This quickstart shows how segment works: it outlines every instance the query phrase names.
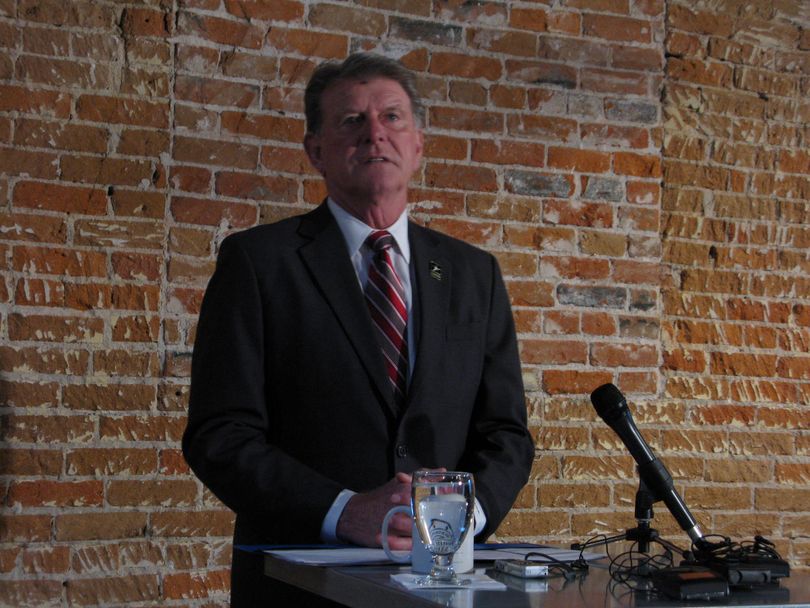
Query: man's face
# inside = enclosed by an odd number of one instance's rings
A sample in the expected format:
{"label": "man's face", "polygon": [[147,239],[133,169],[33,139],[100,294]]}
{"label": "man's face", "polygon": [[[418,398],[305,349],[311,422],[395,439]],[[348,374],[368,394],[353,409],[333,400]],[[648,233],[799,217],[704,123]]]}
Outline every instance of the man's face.
{"label": "man's face", "polygon": [[325,90],[321,99],[322,125],[319,133],[306,135],[305,146],[311,162],[324,178],[330,195],[342,206],[357,213],[376,205],[393,209],[406,206],[408,182],[421,163],[423,136],[415,121],[409,97],[398,82],[382,77],[374,77],[369,79],[339,81]]}

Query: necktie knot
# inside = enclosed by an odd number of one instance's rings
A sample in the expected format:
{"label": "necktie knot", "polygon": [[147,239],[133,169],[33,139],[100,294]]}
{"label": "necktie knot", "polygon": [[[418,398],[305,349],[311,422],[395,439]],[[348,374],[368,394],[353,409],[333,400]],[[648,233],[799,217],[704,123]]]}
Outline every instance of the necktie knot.
{"label": "necktie knot", "polygon": [[394,238],[387,230],[379,230],[371,233],[366,239],[366,243],[374,252],[378,254],[391,248],[392,248],[395,242]]}

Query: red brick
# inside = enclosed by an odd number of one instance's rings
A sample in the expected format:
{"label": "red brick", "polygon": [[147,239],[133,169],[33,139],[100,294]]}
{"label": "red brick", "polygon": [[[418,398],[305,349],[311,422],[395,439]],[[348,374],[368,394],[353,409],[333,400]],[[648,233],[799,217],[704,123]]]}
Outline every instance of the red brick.
{"label": "red brick", "polygon": [[161,598],[159,580],[157,574],[128,574],[123,576],[108,575],[102,578],[77,579],[71,581],[67,588],[68,601],[71,605],[86,606],[123,604],[136,602],[157,603]]}
{"label": "red brick", "polygon": [[[226,11],[231,14],[240,18],[256,19],[268,21],[294,21],[304,16],[304,6],[299,0],[277,0],[270,4],[261,0],[225,0]],[[219,5],[216,1],[214,9]]]}
{"label": "red brick", "polygon": [[63,584],[57,580],[39,580],[23,579],[21,580],[4,580],[0,592],[0,601],[3,605],[24,608],[37,608],[43,606],[58,606],[63,594]]}
{"label": "red brick", "polygon": [[607,260],[601,260],[589,258],[583,258],[548,256],[544,256],[541,260],[541,271],[544,277],[567,278],[578,278],[586,280],[600,279],[604,279],[608,277],[610,272],[610,266]]}
{"label": "red brick", "polygon": [[708,11],[693,10],[687,6],[679,5],[674,5],[669,9],[668,20],[674,29],[701,34],[708,34],[724,38],[730,37],[733,31],[732,18],[727,14],[719,14]]}
{"label": "red brick", "polygon": [[513,7],[510,13],[509,25],[513,28],[543,32],[547,30],[547,12],[542,9]]}
{"label": "red brick", "polygon": [[[540,222],[540,210],[535,202],[525,197],[502,195],[480,194],[467,194],[466,199],[467,212],[470,216],[477,217],[525,222]],[[461,208],[465,205],[462,199]]]}
{"label": "red brick", "polygon": [[500,133],[503,128],[504,117],[500,113],[436,106],[430,109],[429,120],[431,128],[449,129],[467,131]]}
{"label": "red brick", "polygon": [[184,162],[223,166],[244,169],[255,169],[258,159],[259,148],[256,146],[232,142],[181,137],[176,137],[174,147],[174,160]]}
{"label": "red brick", "polygon": [[581,125],[580,134],[583,142],[591,144],[609,145],[619,147],[628,147],[638,149],[648,148],[650,139],[649,132],[645,129],[637,127],[590,123]]}
{"label": "red brick", "polygon": [[66,452],[65,459],[65,470],[67,474],[79,476],[97,476],[150,475],[156,473],[158,461],[156,449],[120,448],[77,448]]}
{"label": "red brick", "polygon": [[215,191],[219,194],[230,197],[293,203],[297,200],[298,184],[296,180],[279,176],[263,176],[250,173],[221,172],[216,175]]}
{"label": "red brick", "polygon": [[76,100],[77,118],[94,122],[145,126],[143,127],[168,128],[169,102],[155,102],[96,95],[82,95]]}
{"label": "red brick", "polygon": [[[468,141],[462,138],[439,135],[431,135],[425,142],[423,153],[425,158],[434,158],[446,160],[463,160],[467,159],[468,153]],[[302,161],[309,165],[308,160],[302,158]],[[295,162],[294,156],[290,162]],[[313,171],[310,165],[309,170]]]}
{"label": "red brick", "polygon": [[608,171],[610,167],[610,155],[604,152],[589,150],[555,147],[549,147],[548,152],[548,166],[554,168],[573,170],[578,172],[593,173],[604,173]]}
{"label": "red brick", "polygon": [[477,79],[481,78],[486,80],[495,81],[501,77],[501,62],[497,60],[483,57],[476,57],[464,54],[446,53],[434,53],[431,58],[430,73],[446,76],[452,76],[471,79]]}
{"label": "red brick", "polygon": [[12,174],[36,178],[53,179],[57,177],[57,157],[50,153],[16,149],[0,148],[0,169],[3,173]]}
{"label": "red brick", "polygon": [[34,448],[2,448],[0,452],[0,474],[18,477],[25,476],[44,476],[57,477],[62,471],[62,451]]}
{"label": "red brick", "polygon": [[652,39],[652,28],[650,22],[646,20],[597,14],[587,13],[582,15],[582,29],[583,35],[625,42],[649,43]]}
{"label": "red brick", "polygon": [[264,28],[259,24],[254,24],[249,21],[226,19],[218,17],[193,13],[185,11],[181,11],[178,16],[177,23],[177,35],[188,36],[224,45],[254,49],[261,48],[264,38]]}
{"label": "red brick", "polygon": [[169,600],[205,598],[226,592],[230,589],[230,574],[228,569],[216,570],[209,570],[203,573],[178,573],[167,576],[164,580],[164,596]]}
{"label": "red brick", "polygon": [[545,370],[543,373],[543,387],[546,392],[550,394],[580,394],[585,393],[590,394],[595,388],[612,380],[612,374],[608,372],[592,372],[553,370]]}
{"label": "red brick", "polygon": [[129,506],[137,507],[152,506],[170,507],[174,508],[193,505],[197,495],[197,483],[192,480],[173,480],[130,480],[111,481],[107,488],[107,499],[110,505],[122,507]]}
{"label": "red brick", "polygon": [[499,139],[494,140],[488,139],[477,139],[472,142],[471,158],[475,161],[487,163],[542,167],[545,163],[545,146],[540,144]]}
{"label": "red brick", "polygon": [[112,338],[115,341],[130,342],[156,342],[158,337],[160,324],[158,317],[120,315],[115,317],[112,323]]}
{"label": "red brick", "polygon": [[70,157],[63,157],[61,161],[62,179],[66,181],[131,186],[142,186],[146,184],[152,184],[155,177],[155,170],[150,161],[102,157],[96,157],[71,155]]}
{"label": "red brick", "polygon": [[174,91],[177,99],[202,104],[227,106],[241,108],[255,107],[258,103],[259,95],[259,86],[241,83],[228,80],[193,76],[177,75]]}
{"label": "red brick", "polygon": [[69,385],[64,386],[63,399],[63,405],[71,410],[94,411],[148,411],[156,396],[155,386],[126,384],[116,385],[94,385],[90,384],[74,385]]}
{"label": "red brick", "polygon": [[157,222],[127,222],[119,219],[114,221],[102,220],[87,220],[75,221],[74,240],[76,244],[89,246],[104,247],[160,249],[163,238],[163,230],[161,224]]}
{"label": "red brick", "polygon": [[507,128],[510,135],[525,137],[535,137],[540,140],[550,140],[556,143],[563,143],[573,140],[577,133],[577,124],[574,120],[539,116],[532,114],[524,115],[509,115],[507,119]]}
{"label": "red brick", "polygon": [[613,210],[610,205],[599,203],[583,203],[579,202],[573,203],[568,201],[552,199],[546,202],[543,209],[543,220],[550,224],[609,228],[614,225]]}
{"label": "red brick", "polygon": [[524,364],[555,365],[563,365],[575,363],[583,364],[587,363],[587,345],[580,342],[568,341],[523,339],[520,344],[521,360]]}
{"label": "red brick", "polygon": [[112,441],[180,441],[185,425],[185,420],[180,418],[163,416],[158,417],[146,414],[138,416],[102,416],[99,423],[99,435],[103,440]]}
{"label": "red brick", "polygon": [[564,87],[570,89],[575,88],[578,78],[576,69],[561,63],[506,59],[506,69],[508,78],[513,81],[534,84],[544,84]]}
{"label": "red brick", "polygon": [[581,71],[582,89],[604,93],[643,95],[647,93],[649,87],[648,76],[631,72],[601,69],[593,69],[586,68]]}
{"label": "red brick", "polygon": [[36,279],[26,279],[24,278],[17,281],[14,296],[14,303],[19,306],[56,306],[61,307],[65,305],[65,291],[64,284],[60,281]]}
{"label": "red brick", "polygon": [[153,534],[157,537],[226,537],[232,535],[234,516],[232,512],[223,509],[214,511],[197,511],[189,512],[168,510],[153,514],[151,519]]}
{"label": "red brick", "polygon": [[654,366],[658,360],[658,351],[654,346],[640,345],[598,343],[591,346],[590,362],[600,367],[635,367]]}
{"label": "red brick", "polygon": [[243,228],[255,224],[257,218],[255,205],[223,202],[217,200],[195,199],[187,197],[173,197],[170,206],[173,217],[180,222],[216,226],[224,222],[229,226]]}
{"label": "red brick", "polygon": [[165,37],[171,34],[172,15],[161,11],[144,8],[134,8],[130,7],[125,9],[123,13],[122,28],[125,36],[146,36]]}
{"label": "red brick", "polygon": [[33,82],[68,89],[74,88],[87,89],[95,86],[108,87],[109,83],[105,72],[101,66],[61,59],[46,57],[39,57],[23,55],[17,59],[16,70],[18,76],[22,81]]}
{"label": "red brick", "polygon": [[444,188],[468,190],[482,192],[493,192],[497,190],[497,178],[494,170],[466,165],[452,165],[429,163],[426,168],[426,182],[428,186],[435,188]]}
{"label": "red brick", "polygon": [[[32,347],[14,348],[6,346],[0,348],[0,353],[4,358],[6,370],[21,371],[51,374],[65,374],[80,375],[86,372],[89,358],[87,351],[75,349],[52,349],[40,347]],[[26,383],[20,382],[7,385],[9,404],[22,407],[51,405],[55,403],[54,397],[54,387],[48,383],[28,386]],[[25,336],[28,328],[22,331],[15,325],[20,321],[15,317],[10,317],[13,323],[14,335]],[[32,326],[40,325],[38,319],[33,319]]]}
{"label": "red brick", "polygon": [[467,35],[468,45],[472,48],[495,53],[501,53],[509,55],[533,57],[536,44],[536,38],[534,34],[522,32],[469,28]]}
{"label": "red brick", "polygon": [[387,28],[385,16],[375,12],[354,8],[323,4],[316,4],[309,12],[308,19],[311,24],[316,27],[342,32],[349,32],[363,36],[378,37],[384,34]]}
{"label": "red brick", "polygon": [[267,45],[284,53],[294,53],[309,57],[317,57],[331,59],[342,58],[345,54],[348,40],[346,36],[305,30],[289,29],[274,27],[269,30],[266,40]]}
{"label": "red brick", "polygon": [[6,499],[11,506],[26,507],[98,507],[102,506],[103,490],[103,485],[101,481],[83,481],[69,482],[37,480],[39,481],[18,481],[10,484]]}
{"label": "red brick", "polygon": [[114,274],[121,279],[154,282],[159,280],[163,258],[152,254],[147,254],[124,252],[116,252],[111,255],[111,261]]}
{"label": "red brick", "polygon": [[12,266],[16,271],[34,274],[66,275],[80,277],[101,277],[106,276],[106,255],[100,252],[84,251],[75,251],[64,248],[24,246],[15,246],[12,251]]}
{"label": "red brick", "polygon": [[107,149],[108,132],[106,128],[31,119],[21,119],[16,122],[14,141],[17,145],[88,152],[104,153]]}
{"label": "red brick", "polygon": [[50,444],[54,443],[75,442],[86,442],[91,440],[95,433],[95,422],[80,417],[57,415],[52,415],[46,416],[29,415],[31,416],[17,415],[4,416],[5,431],[4,436],[7,441]]}
{"label": "red brick", "polygon": [[71,97],[66,93],[60,93],[55,91],[31,90],[25,87],[13,85],[0,84],[0,111],[6,112],[17,111],[27,114],[40,114],[47,117],[58,118],[67,118],[70,114]]}
{"label": "red brick", "polygon": [[100,340],[103,327],[102,319],[70,317],[61,317],[45,315],[20,314],[16,313],[8,315],[8,329],[9,337],[13,340],[33,340],[51,342],[96,342]]}
{"label": "red brick", "polygon": [[174,189],[188,192],[203,193],[203,194],[211,192],[212,175],[212,171],[204,168],[189,166],[176,165],[171,167],[171,171],[169,181]]}

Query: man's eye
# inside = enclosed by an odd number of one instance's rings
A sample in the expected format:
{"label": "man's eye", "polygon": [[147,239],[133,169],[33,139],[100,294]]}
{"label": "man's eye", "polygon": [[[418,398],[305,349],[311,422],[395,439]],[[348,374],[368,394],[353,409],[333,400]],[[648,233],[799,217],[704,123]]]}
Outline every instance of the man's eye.
{"label": "man's eye", "polygon": [[359,124],[362,120],[361,116],[357,115],[351,115],[353,116],[348,116],[344,118],[343,123],[349,125]]}

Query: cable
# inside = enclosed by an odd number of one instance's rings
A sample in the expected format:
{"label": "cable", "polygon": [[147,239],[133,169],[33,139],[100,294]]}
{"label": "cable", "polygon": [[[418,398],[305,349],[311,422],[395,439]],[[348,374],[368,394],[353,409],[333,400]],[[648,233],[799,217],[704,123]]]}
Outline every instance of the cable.
{"label": "cable", "polygon": [[588,565],[582,557],[582,553],[580,551],[580,557],[573,562],[569,563],[560,560],[548,554],[537,551],[528,552],[524,557],[524,561],[529,562],[531,557],[539,557],[549,562],[549,572],[562,576],[568,581],[580,575],[587,573],[588,569]]}

